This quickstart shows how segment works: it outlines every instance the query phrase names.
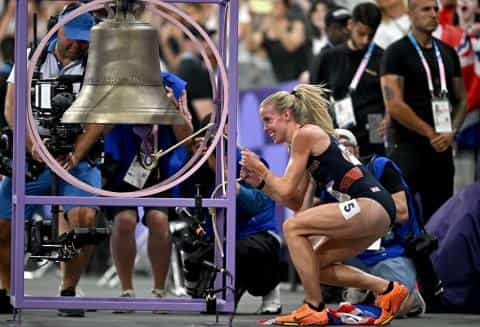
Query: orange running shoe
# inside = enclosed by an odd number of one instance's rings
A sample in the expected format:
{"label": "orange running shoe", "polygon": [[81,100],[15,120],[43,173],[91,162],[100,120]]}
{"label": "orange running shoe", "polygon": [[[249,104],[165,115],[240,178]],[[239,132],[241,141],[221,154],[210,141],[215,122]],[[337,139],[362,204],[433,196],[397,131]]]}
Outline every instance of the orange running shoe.
{"label": "orange running shoe", "polygon": [[374,321],[374,325],[385,325],[389,323],[393,319],[395,315],[398,311],[401,305],[408,295],[408,288],[400,283],[395,282],[392,290],[386,294],[382,295],[378,295],[375,301],[375,305],[381,309],[381,316]]}
{"label": "orange running shoe", "polygon": [[282,325],[286,325],[311,326],[323,326],[328,325],[329,320],[328,315],[326,309],[319,312],[309,307],[308,304],[304,304],[299,308],[286,315],[278,316],[275,319],[275,324]]}

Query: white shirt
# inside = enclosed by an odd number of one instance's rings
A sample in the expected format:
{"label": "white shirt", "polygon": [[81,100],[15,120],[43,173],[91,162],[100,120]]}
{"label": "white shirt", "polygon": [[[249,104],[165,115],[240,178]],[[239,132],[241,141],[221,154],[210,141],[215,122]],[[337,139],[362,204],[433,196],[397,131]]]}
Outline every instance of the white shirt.
{"label": "white shirt", "polygon": [[408,32],[410,28],[411,24],[408,15],[405,14],[400,17],[383,21],[381,23],[378,28],[374,38],[374,42],[383,49],[385,49],[391,44],[405,36]]}
{"label": "white shirt", "polygon": [[[81,60],[77,60],[68,64],[68,65],[62,67],[53,53],[49,52],[46,57],[45,62],[40,66],[40,71],[42,74],[42,79],[51,78],[55,78],[61,75],[82,75],[84,70]],[[15,83],[15,67],[13,67],[11,72],[7,80],[8,83]]]}

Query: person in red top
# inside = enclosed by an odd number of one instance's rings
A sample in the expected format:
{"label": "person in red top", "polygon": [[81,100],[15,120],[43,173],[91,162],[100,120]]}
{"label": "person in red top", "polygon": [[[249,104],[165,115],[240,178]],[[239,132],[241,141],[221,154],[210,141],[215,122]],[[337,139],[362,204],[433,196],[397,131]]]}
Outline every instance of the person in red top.
{"label": "person in red top", "polygon": [[455,9],[457,4],[457,0],[440,0],[441,8],[439,12],[439,21],[440,25],[453,25],[454,21],[455,13]]}

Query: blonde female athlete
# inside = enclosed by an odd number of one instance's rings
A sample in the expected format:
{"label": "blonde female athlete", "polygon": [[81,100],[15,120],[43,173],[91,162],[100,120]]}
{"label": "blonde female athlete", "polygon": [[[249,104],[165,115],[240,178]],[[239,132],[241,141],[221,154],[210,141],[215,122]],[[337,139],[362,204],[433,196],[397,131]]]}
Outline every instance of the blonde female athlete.
{"label": "blonde female athlete", "polygon": [[[283,176],[277,176],[266,167],[253,152],[247,149],[242,149],[242,176],[246,181],[259,188],[276,201],[296,212],[294,216],[287,219],[283,226],[284,236],[292,259],[305,290],[304,304],[298,309],[285,316],[278,316],[275,320],[276,324],[328,325],[328,318],[321,292],[320,284],[369,289],[377,294],[376,303],[381,309],[381,313],[375,324],[382,325],[390,322],[409,293],[404,285],[377,277],[340,263],[360,253],[386,234],[395,217],[395,205],[389,193],[362,166],[359,161],[334,139],[332,121],[328,112],[324,89],[319,86],[299,84],[291,93],[281,91],[269,96],[261,103],[260,112],[265,130],[275,143],[286,143],[290,149],[290,159]],[[315,186],[320,183],[341,202],[312,206]],[[322,237],[327,240],[314,248],[311,237]]]}

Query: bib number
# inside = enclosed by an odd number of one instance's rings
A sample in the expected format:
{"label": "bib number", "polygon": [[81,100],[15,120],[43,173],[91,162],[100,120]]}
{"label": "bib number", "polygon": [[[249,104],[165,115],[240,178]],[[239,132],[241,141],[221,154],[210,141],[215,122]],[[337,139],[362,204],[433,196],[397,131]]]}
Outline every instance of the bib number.
{"label": "bib number", "polygon": [[351,199],[353,200],[342,202],[338,204],[342,214],[346,220],[347,220],[351,218],[357,214],[360,213],[360,207],[355,199]]}

